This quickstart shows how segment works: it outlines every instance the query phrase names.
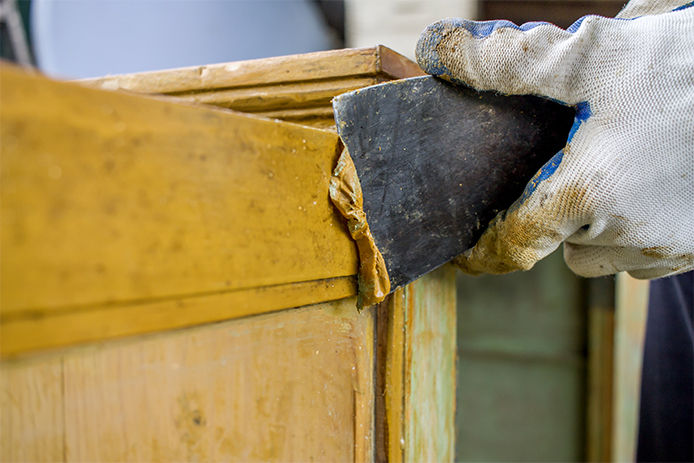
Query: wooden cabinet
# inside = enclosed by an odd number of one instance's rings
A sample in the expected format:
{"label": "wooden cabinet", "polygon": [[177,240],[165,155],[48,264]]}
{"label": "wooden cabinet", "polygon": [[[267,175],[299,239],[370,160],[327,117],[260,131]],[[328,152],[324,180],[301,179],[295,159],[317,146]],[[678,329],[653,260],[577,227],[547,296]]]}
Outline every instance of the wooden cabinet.
{"label": "wooden cabinet", "polygon": [[0,442],[2,461],[444,461],[453,459],[455,324],[455,286],[452,270],[444,267],[394,294],[381,305],[358,312],[355,305],[357,256],[354,244],[329,201],[327,184],[341,145],[333,127],[330,98],[347,90],[420,73],[415,64],[383,47],[344,50],[65,83],[3,66],[1,73],[0,294]]}

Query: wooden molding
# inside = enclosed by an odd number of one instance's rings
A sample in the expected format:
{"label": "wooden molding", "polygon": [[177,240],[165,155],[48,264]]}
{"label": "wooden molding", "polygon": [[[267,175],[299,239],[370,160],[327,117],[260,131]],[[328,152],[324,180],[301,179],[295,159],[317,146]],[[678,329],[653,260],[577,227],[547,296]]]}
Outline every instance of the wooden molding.
{"label": "wooden molding", "polygon": [[107,90],[124,90],[141,93],[166,95],[190,102],[213,105],[322,128],[333,128],[334,124],[331,101],[334,96],[356,89],[386,81],[424,74],[414,62],[384,46],[370,48],[336,50],[185,68],[105,77],[79,81],[83,84]]}

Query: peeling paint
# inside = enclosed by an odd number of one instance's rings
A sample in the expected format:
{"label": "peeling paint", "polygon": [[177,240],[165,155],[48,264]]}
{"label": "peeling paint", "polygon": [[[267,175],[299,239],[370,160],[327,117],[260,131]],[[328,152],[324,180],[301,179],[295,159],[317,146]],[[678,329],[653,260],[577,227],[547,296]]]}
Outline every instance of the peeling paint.
{"label": "peeling paint", "polygon": [[334,170],[329,187],[330,197],[334,205],[347,220],[350,234],[357,244],[360,260],[358,280],[359,292],[357,304],[359,308],[381,302],[390,291],[390,283],[384,259],[377,247],[368,225],[363,206],[363,197],[361,187],[354,164],[346,148],[345,147]]}

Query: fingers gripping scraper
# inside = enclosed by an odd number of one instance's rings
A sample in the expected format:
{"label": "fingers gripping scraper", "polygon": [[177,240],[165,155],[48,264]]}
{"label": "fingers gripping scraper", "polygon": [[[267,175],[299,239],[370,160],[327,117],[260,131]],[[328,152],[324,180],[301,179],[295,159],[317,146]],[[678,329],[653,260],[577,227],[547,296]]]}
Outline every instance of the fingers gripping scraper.
{"label": "fingers gripping scraper", "polygon": [[410,282],[449,261],[473,246],[492,218],[520,197],[531,178],[550,158],[564,147],[573,120],[574,109],[535,96],[505,96],[488,92],[480,92],[428,76],[380,84],[341,95],[332,100],[338,132],[345,146],[331,180],[330,195],[333,202],[347,220],[350,233],[357,243],[360,259],[359,282],[359,305],[364,306],[379,302],[391,291]]}

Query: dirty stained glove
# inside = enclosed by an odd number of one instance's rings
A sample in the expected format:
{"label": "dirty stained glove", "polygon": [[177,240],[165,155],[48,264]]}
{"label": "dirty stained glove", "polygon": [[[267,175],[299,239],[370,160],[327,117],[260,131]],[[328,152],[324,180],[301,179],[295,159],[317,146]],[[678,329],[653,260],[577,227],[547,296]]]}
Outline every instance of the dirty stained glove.
{"label": "dirty stained glove", "polygon": [[[491,222],[476,245],[455,260],[466,273],[501,273],[530,268],[564,242],[564,260],[576,274],[592,277],[627,271],[636,278],[655,278],[694,269],[694,2],[681,7],[665,2],[656,3],[665,11],[658,13],[652,2],[631,2],[623,11],[623,17],[613,18],[586,15],[566,30],[547,23],[529,23],[519,26],[504,20],[479,22],[450,18],[430,25],[421,36],[416,49],[418,63],[427,72],[483,90],[493,90],[506,94],[536,94],[576,107],[575,121],[564,149],[555,155],[531,180],[520,198]],[[627,18],[645,12],[646,16]]]}

